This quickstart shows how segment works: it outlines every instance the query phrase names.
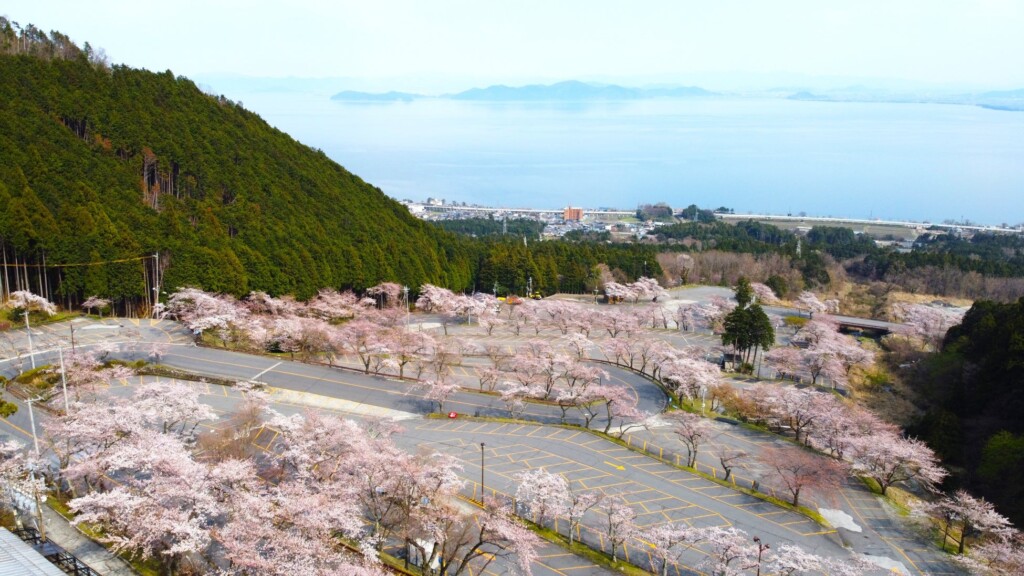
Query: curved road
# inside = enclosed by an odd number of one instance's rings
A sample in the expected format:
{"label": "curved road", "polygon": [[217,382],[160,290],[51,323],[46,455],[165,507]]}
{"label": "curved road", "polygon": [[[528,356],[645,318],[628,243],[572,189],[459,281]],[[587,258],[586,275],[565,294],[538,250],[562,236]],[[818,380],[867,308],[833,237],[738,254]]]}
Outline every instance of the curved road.
{"label": "curved road", "polygon": [[[579,430],[528,424],[508,424],[454,420],[424,420],[420,416],[435,409],[406,382],[331,368],[189,345],[190,336],[174,323],[118,320],[80,323],[75,332],[78,345],[123,341],[125,335],[148,342],[158,341],[170,344],[160,363],[203,375],[242,380],[256,379],[272,387],[275,403],[282,411],[314,406],[351,414],[380,414],[409,420],[397,441],[411,450],[426,445],[457,456],[463,463],[468,496],[479,494],[480,442],[484,442],[485,473],[487,492],[514,493],[514,473],[542,466],[565,475],[576,488],[622,494],[638,512],[641,525],[681,520],[695,525],[734,525],[772,544],[794,543],[823,555],[841,557],[848,555],[835,531],[826,531],[808,519],[656,461]],[[504,416],[508,413],[497,396],[459,392],[444,407],[461,413]],[[653,384],[630,372],[612,367],[609,373],[631,386],[645,402],[664,407],[664,396]],[[57,341],[67,330],[66,324],[34,329],[36,349]],[[555,406],[531,405],[526,416],[546,422],[558,421],[561,411]],[[544,573],[603,573],[594,567],[562,565],[552,557]],[[199,383],[209,403],[231,402],[231,389]],[[910,562],[909,572],[950,573],[947,562],[929,561]],[[582,537],[594,546],[604,546],[596,516],[587,518]],[[854,550],[900,558],[888,552],[903,542],[880,535],[871,542],[887,542],[887,547],[865,550],[854,542]],[[890,518],[857,517],[866,532],[882,526],[895,530]],[[28,425],[24,409],[10,419],[10,429],[21,435]],[[627,551],[635,562],[646,564],[644,546],[640,543]],[[843,498],[878,500],[851,487],[843,492]],[[11,372],[23,359],[0,361],[0,372]],[[37,363],[57,361],[53,351],[38,354]],[[125,356],[145,357],[145,343]],[[686,563],[694,566],[702,553],[695,551]],[[740,442],[757,442],[740,432]],[[869,510],[868,504],[850,511]],[[907,536],[898,530],[888,536]],[[851,535],[843,533],[844,540],[852,541]],[[654,440],[659,431],[649,433]]]}

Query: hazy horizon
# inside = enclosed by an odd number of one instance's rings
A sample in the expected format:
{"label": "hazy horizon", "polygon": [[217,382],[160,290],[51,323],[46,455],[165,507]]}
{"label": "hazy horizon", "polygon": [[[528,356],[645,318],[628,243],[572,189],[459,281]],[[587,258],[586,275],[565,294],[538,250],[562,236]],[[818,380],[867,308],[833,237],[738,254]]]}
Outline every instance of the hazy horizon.
{"label": "hazy horizon", "polygon": [[403,0],[372,2],[297,0],[291,3],[187,0],[175,3],[106,1],[84,3],[72,0],[10,0],[4,9],[12,20],[67,34],[77,42],[104,48],[113,62],[193,77],[233,75],[274,78],[348,78],[362,82],[413,85],[439,83],[462,89],[495,83],[518,84],[576,79],[620,83],[691,83],[702,78],[718,78],[710,88],[739,89],[743,78],[784,77],[903,83],[965,89],[1024,88],[1024,68],[1016,65],[1024,51],[1018,32],[1024,28],[1024,3],[1008,0],[950,0],[946,2],[868,0],[849,5],[796,0],[767,3],[725,0],[711,4],[670,0],[654,0],[628,6],[608,1],[567,0],[555,3],[527,0],[511,5],[484,4],[467,0],[443,0],[427,3]]}

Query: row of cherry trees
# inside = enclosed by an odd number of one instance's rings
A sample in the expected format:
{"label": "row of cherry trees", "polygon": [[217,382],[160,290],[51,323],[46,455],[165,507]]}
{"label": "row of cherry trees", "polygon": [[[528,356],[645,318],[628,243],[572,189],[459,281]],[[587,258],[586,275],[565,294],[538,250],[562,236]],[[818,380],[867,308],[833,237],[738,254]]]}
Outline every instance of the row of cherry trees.
{"label": "row of cherry trees", "polygon": [[[212,428],[217,415],[201,401],[193,386],[159,381],[140,385],[130,399],[119,399],[98,393],[46,421],[44,439],[60,466],[54,483],[74,495],[69,504],[76,514],[75,523],[96,526],[114,550],[159,560],[167,573],[212,572],[235,575],[318,574],[383,575],[376,552],[390,546],[411,546],[437,574],[466,574],[471,563],[478,569],[503,556],[529,574],[537,538],[514,518],[511,509],[494,501],[478,514],[467,513],[454,500],[462,485],[457,462],[450,456],[428,452],[410,454],[398,449],[389,436],[398,429],[388,422],[358,423],[314,412],[286,417],[268,410],[266,396],[243,382],[236,385],[244,394],[237,411]],[[0,455],[0,474],[17,480],[26,492],[25,460],[5,444]],[[279,433],[268,450],[259,449],[253,441],[266,424]]]}
{"label": "row of cherry trees", "polygon": [[[563,519],[571,543],[578,536],[585,515],[592,517],[591,529],[599,530],[613,558],[617,560],[619,551],[629,542],[638,540],[648,544],[653,563],[650,568],[665,576],[672,565],[684,565],[698,568],[717,575],[736,575],[753,572],[787,574],[819,572],[837,575],[861,575],[874,568],[852,557],[844,559],[826,558],[809,553],[797,546],[786,544],[774,548],[736,528],[694,527],[682,522],[655,525],[643,528],[637,525],[637,513],[619,494],[606,495],[596,490],[587,491],[574,487],[565,477],[540,468],[518,474],[516,496],[517,504],[541,526],[555,527],[555,519]],[[687,552],[699,548],[705,558],[698,564],[693,563],[696,554],[689,558],[683,558]]]}

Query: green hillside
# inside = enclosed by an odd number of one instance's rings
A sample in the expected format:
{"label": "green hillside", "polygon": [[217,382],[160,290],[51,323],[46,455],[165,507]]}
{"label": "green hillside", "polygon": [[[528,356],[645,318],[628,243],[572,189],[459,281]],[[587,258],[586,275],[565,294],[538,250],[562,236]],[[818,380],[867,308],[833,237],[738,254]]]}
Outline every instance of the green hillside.
{"label": "green hillside", "polygon": [[161,286],[170,289],[187,284],[238,294],[256,290],[307,297],[323,286],[361,288],[389,279],[415,286],[428,282],[461,289],[471,284],[473,258],[467,245],[411,216],[406,209],[314,149],[301,144],[232,101],[204,93],[185,77],[109,65],[86,44],[82,50],[58,33],[45,34],[30,25],[20,32],[0,17],[0,236],[7,265],[2,279],[7,289],[28,288],[70,305],[94,294],[117,299],[125,308],[146,302],[154,281],[154,258],[138,259],[160,252]]}

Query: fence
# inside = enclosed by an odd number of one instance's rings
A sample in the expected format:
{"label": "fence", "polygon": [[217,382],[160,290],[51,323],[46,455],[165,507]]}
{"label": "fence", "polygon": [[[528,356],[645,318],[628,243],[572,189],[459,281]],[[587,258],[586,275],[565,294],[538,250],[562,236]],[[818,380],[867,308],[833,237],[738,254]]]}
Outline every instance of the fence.
{"label": "fence", "polygon": [[44,542],[36,528],[24,527],[12,531],[13,533],[26,542],[33,545],[36,550],[48,560],[66,573],[76,576],[101,576],[101,575],[56,544],[48,540]]}

